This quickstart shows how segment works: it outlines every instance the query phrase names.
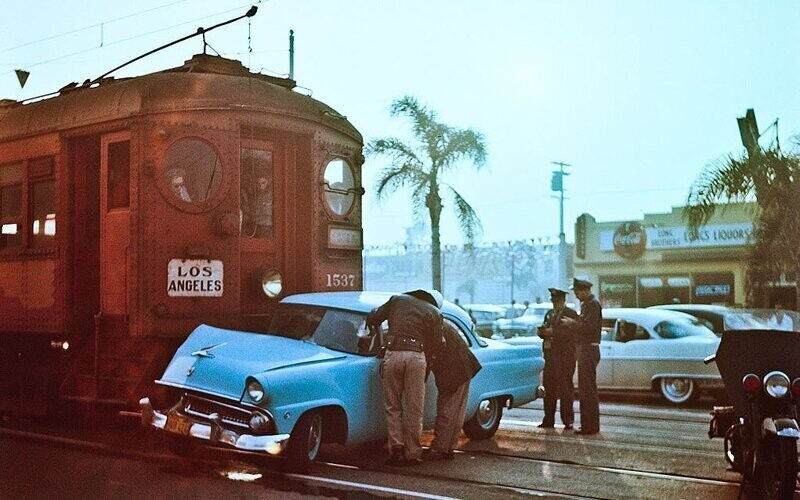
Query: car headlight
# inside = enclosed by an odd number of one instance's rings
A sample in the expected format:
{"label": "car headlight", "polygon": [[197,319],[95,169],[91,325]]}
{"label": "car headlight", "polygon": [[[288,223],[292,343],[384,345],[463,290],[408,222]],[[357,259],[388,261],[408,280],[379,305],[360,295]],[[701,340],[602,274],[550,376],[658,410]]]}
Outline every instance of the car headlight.
{"label": "car headlight", "polygon": [[787,395],[790,387],[790,381],[787,375],[779,371],[774,371],[767,374],[765,378],[765,384],[764,384],[766,392],[773,398],[781,398]]}
{"label": "car headlight", "polygon": [[264,397],[265,393],[263,386],[259,382],[255,380],[250,380],[247,385],[247,389],[246,390],[249,398],[256,403],[258,403],[262,401]]}
{"label": "car headlight", "polygon": [[270,268],[272,269],[266,269],[262,274],[260,280],[261,291],[269,298],[274,298],[280,295],[282,291],[282,275],[278,270]]}

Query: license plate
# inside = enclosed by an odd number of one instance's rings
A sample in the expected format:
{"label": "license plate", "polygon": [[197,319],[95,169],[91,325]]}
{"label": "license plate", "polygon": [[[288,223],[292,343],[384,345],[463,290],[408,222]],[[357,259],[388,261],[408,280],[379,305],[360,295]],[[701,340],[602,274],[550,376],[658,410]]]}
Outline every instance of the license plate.
{"label": "license plate", "polygon": [[188,435],[192,424],[192,421],[180,415],[170,415],[167,419],[165,426],[166,431],[181,435]]}

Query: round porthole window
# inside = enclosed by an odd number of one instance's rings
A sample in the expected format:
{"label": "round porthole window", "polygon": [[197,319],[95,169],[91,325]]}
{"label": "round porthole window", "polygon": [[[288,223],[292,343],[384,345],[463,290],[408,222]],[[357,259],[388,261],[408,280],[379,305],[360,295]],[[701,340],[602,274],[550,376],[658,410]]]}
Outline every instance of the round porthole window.
{"label": "round porthole window", "polygon": [[354,205],[356,191],[353,172],[349,164],[343,159],[337,158],[330,161],[326,166],[324,173],[324,193],[326,202],[330,210],[337,215],[342,216],[348,213]]}
{"label": "round porthole window", "polygon": [[192,204],[201,204],[214,197],[220,189],[222,182],[222,166],[218,155],[210,145],[200,139],[192,138],[183,138],[172,144],[167,151],[163,172],[163,182],[165,183],[167,192],[176,200]]}

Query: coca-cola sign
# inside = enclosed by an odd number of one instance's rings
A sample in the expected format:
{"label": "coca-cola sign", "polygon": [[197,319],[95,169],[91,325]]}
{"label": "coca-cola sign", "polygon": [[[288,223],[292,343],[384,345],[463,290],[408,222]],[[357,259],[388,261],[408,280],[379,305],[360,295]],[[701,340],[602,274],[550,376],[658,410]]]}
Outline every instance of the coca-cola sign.
{"label": "coca-cola sign", "polygon": [[613,237],[613,244],[615,252],[622,257],[628,259],[634,259],[639,257],[644,253],[647,243],[647,233],[640,223],[636,222],[627,222],[620,225],[615,231]]}

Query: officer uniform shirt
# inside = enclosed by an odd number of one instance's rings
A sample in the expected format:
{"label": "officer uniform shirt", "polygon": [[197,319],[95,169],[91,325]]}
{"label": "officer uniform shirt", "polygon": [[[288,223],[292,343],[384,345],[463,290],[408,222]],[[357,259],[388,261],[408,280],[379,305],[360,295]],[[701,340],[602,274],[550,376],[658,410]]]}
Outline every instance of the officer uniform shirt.
{"label": "officer uniform shirt", "polygon": [[579,344],[599,344],[601,339],[602,325],[602,305],[592,293],[586,300],[581,303],[581,311],[578,317],[578,322],[575,341]]}

